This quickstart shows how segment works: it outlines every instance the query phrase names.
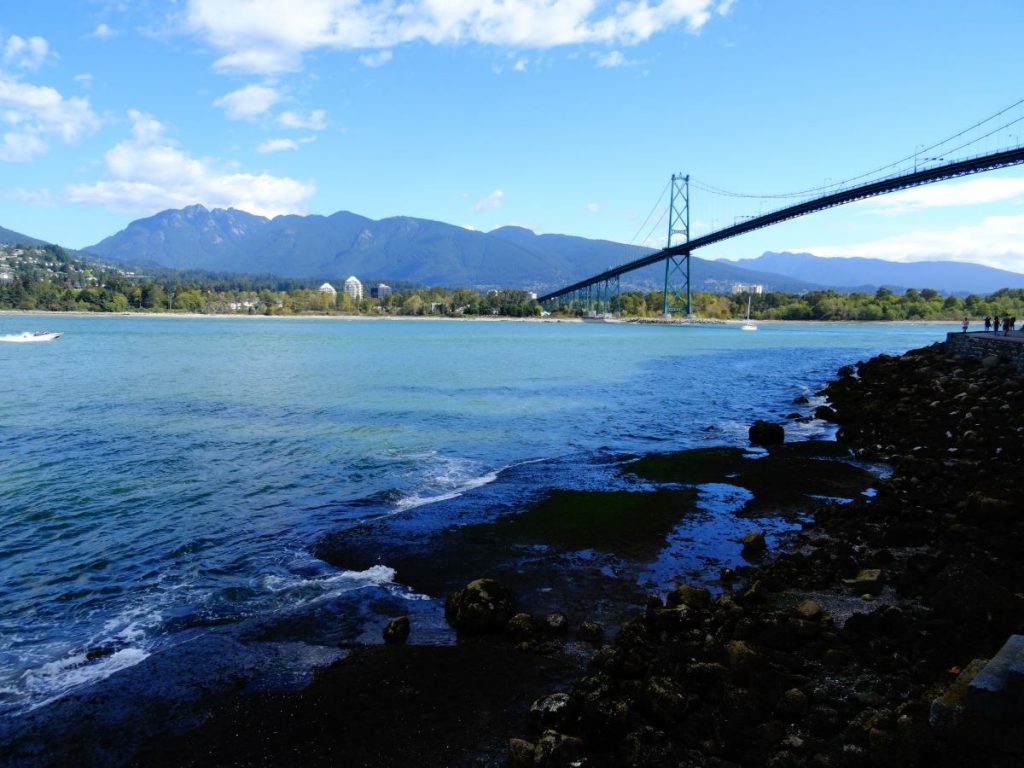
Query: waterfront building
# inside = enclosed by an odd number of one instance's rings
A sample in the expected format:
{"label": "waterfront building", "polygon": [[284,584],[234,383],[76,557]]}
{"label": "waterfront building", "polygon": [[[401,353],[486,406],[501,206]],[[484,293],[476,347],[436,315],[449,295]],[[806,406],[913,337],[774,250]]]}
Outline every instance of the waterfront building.
{"label": "waterfront building", "polygon": [[732,283],[731,288],[731,294],[748,293],[761,296],[764,292],[764,284],[759,284]]}
{"label": "waterfront building", "polygon": [[354,276],[351,276],[345,280],[343,288],[344,292],[350,296],[353,300],[360,301],[363,297],[363,287],[361,282]]}
{"label": "waterfront building", "polygon": [[370,289],[372,298],[382,299],[393,292],[391,287],[383,283],[379,283]]}

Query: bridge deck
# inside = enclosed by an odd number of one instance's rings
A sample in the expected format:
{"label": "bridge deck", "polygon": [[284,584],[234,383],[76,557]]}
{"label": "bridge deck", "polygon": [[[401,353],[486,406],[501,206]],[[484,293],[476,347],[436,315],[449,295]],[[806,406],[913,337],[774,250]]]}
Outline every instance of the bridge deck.
{"label": "bridge deck", "polygon": [[669,257],[688,254],[695,250],[739,235],[824,209],[908,188],[1024,163],[1024,147],[1017,147],[887,178],[842,190],[765,214],[610,269],[595,276],[538,297],[538,301],[545,302],[598,283],[607,282],[629,272],[658,263]]}

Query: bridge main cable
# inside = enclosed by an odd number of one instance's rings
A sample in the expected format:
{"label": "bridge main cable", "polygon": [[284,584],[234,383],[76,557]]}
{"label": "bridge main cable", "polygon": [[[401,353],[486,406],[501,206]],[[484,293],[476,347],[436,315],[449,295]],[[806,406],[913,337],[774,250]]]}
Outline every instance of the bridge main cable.
{"label": "bridge main cable", "polygon": [[607,270],[597,275],[538,297],[537,302],[548,301],[601,282],[617,278],[626,273],[655,264],[669,257],[687,253],[739,235],[804,215],[848,203],[904,189],[957,177],[1024,164],[1024,147],[1017,147],[887,178],[842,190],[758,216],[675,246],[666,248],[622,265]]}

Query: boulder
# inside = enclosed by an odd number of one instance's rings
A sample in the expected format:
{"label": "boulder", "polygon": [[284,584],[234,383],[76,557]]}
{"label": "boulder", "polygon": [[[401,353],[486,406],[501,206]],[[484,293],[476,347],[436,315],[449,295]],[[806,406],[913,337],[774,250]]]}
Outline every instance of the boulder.
{"label": "boulder", "polygon": [[742,550],[744,555],[760,555],[766,551],[767,547],[764,531],[751,531],[744,535],[741,539]]}
{"label": "boulder", "polygon": [[749,439],[752,444],[764,446],[779,445],[783,443],[785,439],[785,431],[783,425],[757,419],[749,429]]}
{"label": "boulder", "polygon": [[530,717],[534,724],[543,729],[558,728],[565,726],[578,715],[579,708],[577,702],[567,693],[555,693],[536,700],[530,707]]}
{"label": "boulder", "polygon": [[725,648],[727,663],[731,669],[741,672],[749,671],[760,664],[761,659],[761,655],[749,645],[745,642],[741,640],[734,640],[727,643]]}
{"label": "boulder", "polygon": [[559,766],[568,765],[582,756],[584,750],[583,743],[581,739],[563,734],[553,730],[546,730],[536,744],[534,760],[537,766]]}
{"label": "boulder", "polygon": [[822,617],[823,609],[821,605],[815,601],[810,599],[806,599],[799,604],[796,609],[796,613],[803,619],[810,621],[815,621]]}
{"label": "boulder", "polygon": [[604,630],[602,626],[594,622],[584,622],[579,626],[578,635],[580,639],[593,645],[598,645],[602,641],[604,634]]}
{"label": "boulder", "polygon": [[711,598],[711,594],[709,590],[685,584],[681,584],[667,595],[666,603],[670,607],[676,607],[680,605],[696,609],[705,609],[710,606]]}
{"label": "boulder", "polygon": [[410,632],[410,621],[408,616],[401,616],[390,620],[383,631],[383,638],[386,643],[391,644],[402,644],[406,642]]}
{"label": "boulder", "polygon": [[512,738],[509,743],[509,757],[508,764],[509,768],[532,768],[535,764],[535,747],[533,743],[519,738]]}
{"label": "boulder", "polygon": [[851,587],[856,593],[876,596],[881,592],[884,584],[884,577],[882,569],[864,569],[859,571],[855,577],[851,579],[843,579],[844,583]]}
{"label": "boulder", "polygon": [[564,613],[558,612],[554,612],[545,616],[542,621],[542,627],[545,634],[553,636],[561,636],[566,634],[569,626],[568,619]]}
{"label": "boulder", "polygon": [[532,615],[523,611],[514,615],[508,622],[506,626],[506,630],[516,642],[524,642],[536,639],[539,633],[539,629],[536,621]]}
{"label": "boulder", "polygon": [[512,592],[491,578],[483,578],[472,581],[465,587],[449,594],[445,603],[445,617],[449,624],[457,630],[472,633],[500,632],[505,629],[509,621],[515,613],[515,601]]}

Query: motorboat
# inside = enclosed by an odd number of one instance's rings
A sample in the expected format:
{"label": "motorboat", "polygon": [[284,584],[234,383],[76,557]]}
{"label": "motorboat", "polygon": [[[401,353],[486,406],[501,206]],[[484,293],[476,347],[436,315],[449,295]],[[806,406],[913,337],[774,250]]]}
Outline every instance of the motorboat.
{"label": "motorboat", "polygon": [[0,335],[0,342],[8,342],[21,343],[51,341],[56,339],[63,335],[62,332],[46,331],[37,331],[33,332],[27,331],[19,334],[14,334]]}

